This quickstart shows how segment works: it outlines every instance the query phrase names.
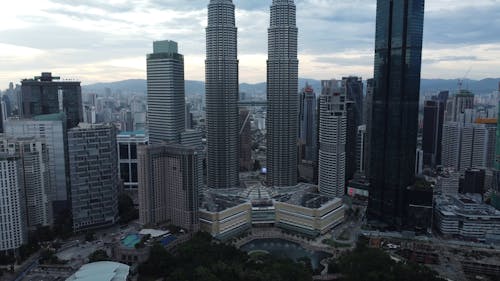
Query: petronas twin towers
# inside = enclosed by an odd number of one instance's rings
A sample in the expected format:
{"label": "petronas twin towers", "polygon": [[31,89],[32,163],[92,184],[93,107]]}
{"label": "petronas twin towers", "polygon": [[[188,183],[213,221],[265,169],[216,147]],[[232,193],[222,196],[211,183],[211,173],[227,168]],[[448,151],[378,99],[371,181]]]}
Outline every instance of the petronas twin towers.
{"label": "petronas twin towers", "polygon": [[[239,186],[238,142],[239,138],[238,99],[239,93],[237,47],[237,29],[235,25],[235,7],[231,0],[211,0],[208,6],[208,26],[206,30],[206,103],[207,123],[208,165],[207,184],[209,188],[233,188]],[[268,101],[267,122],[267,185],[272,186],[291,186],[297,184],[297,163],[296,144],[298,132],[298,74],[296,8],[293,0],[273,0],[271,8],[271,15],[268,42],[267,81],[267,97]]]}

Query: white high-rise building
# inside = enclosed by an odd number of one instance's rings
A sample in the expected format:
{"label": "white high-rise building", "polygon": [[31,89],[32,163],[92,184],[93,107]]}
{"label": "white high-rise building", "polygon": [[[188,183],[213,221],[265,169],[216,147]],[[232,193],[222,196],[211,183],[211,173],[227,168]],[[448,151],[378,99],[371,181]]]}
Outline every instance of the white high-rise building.
{"label": "white high-rise building", "polygon": [[0,210],[0,217],[2,218],[0,230],[0,252],[15,250],[27,242],[28,235],[27,234],[25,198],[24,194],[22,170],[20,160],[18,155],[9,153],[0,153],[0,192],[2,203]]}
{"label": "white high-rise building", "polygon": [[319,139],[319,169],[318,180],[320,193],[326,195],[334,197],[342,197],[345,193],[345,179],[346,157],[347,121],[346,100],[345,91],[342,90],[338,81],[333,80],[322,81],[323,90],[320,99]]}
{"label": "white high-rise building", "polygon": [[206,29],[206,63],[205,67],[206,75],[206,111],[207,133],[207,184],[209,188],[233,188],[239,186],[239,114],[238,101],[239,97],[237,43],[237,29],[235,25],[235,7],[231,0],[210,0],[208,7],[208,25]]}
{"label": "white high-rise building", "polygon": [[457,171],[464,171],[469,168],[485,167],[490,168],[494,167],[495,155],[496,131],[496,123],[473,123],[451,122],[446,122],[443,127],[442,154],[442,166],[449,168],[453,168]]}
{"label": "white high-rise building", "polygon": [[296,7],[293,0],[273,0],[271,5],[270,26],[268,30],[267,90],[267,98],[268,104],[266,124],[267,134],[267,185],[272,186],[293,186],[297,184],[297,142],[299,134],[298,123],[299,102],[298,91],[298,66],[299,62],[297,57],[298,31],[296,24]]}
{"label": "white high-rise building", "polygon": [[147,55],[147,85],[148,109],[147,114],[149,133],[149,140],[151,144],[158,144],[164,142],[170,142],[179,143],[181,134],[185,126],[185,97],[184,74],[184,56],[178,53],[178,45],[175,41],[158,41],[153,43],[154,53]]}
{"label": "white high-rise building", "polygon": [[32,138],[17,138],[4,136],[0,135],[0,153],[8,153],[19,156],[19,163],[23,178],[22,186],[26,200],[27,220],[28,227],[34,229],[39,226],[51,226],[53,221],[52,212],[52,204],[50,190],[51,183],[50,178],[48,151],[46,144],[42,139]]}

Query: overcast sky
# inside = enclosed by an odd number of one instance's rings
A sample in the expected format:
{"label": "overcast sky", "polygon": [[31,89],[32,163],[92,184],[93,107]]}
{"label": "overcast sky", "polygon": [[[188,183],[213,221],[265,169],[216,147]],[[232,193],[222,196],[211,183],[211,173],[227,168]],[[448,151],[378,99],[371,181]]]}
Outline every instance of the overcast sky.
{"label": "overcast sky", "polygon": [[[152,41],[170,39],[179,43],[181,53],[185,55],[186,80],[204,80],[205,39],[206,16],[208,0],[2,0],[0,19],[0,89],[6,88],[9,82],[38,75],[41,71],[50,71],[64,78],[79,79],[85,84],[136,78],[145,78],[145,54],[152,52]],[[422,77],[427,78],[457,78],[463,76],[471,68],[468,78],[500,77],[500,0],[427,0],[426,7]],[[359,75],[365,78],[373,76],[373,54],[376,0],[296,0],[299,38],[300,77],[319,79],[335,78],[345,75]],[[236,7],[241,82],[262,82],[266,79],[267,34],[270,0],[234,0]]]}

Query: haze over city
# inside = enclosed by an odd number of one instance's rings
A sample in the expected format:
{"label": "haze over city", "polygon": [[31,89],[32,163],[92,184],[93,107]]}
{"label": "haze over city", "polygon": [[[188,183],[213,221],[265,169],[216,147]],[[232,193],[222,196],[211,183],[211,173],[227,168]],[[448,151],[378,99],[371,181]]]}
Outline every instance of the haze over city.
{"label": "haze over city", "polygon": [[[169,39],[179,42],[180,52],[185,54],[186,80],[204,80],[205,40],[207,1],[199,0],[186,1],[130,0],[96,1],[22,0],[3,3],[0,21],[0,85],[7,86],[9,82],[16,82],[48,69],[65,77],[77,79],[87,84],[145,77],[145,55],[151,48],[151,41]],[[422,78],[442,78],[449,79],[462,78],[470,67],[470,72],[467,78],[478,79],[497,76],[500,68],[500,36],[500,4],[499,0],[458,1],[446,0],[426,1]],[[373,76],[373,50],[376,0],[337,1],[331,0],[301,0],[297,3],[297,24],[299,28],[299,77],[325,79],[350,75],[358,75],[368,78]],[[252,83],[265,81],[267,50],[267,33],[270,1],[236,0],[235,5],[240,67],[240,82]]]}

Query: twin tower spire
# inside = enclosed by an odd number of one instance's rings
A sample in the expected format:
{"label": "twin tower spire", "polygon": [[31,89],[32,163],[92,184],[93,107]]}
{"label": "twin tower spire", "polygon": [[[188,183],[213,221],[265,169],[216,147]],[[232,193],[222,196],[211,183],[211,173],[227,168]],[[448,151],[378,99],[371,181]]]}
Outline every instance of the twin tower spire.
{"label": "twin tower spire", "polygon": [[[239,92],[237,46],[237,29],[235,23],[235,7],[231,0],[211,0],[208,6],[208,25],[206,31],[206,97],[207,143],[208,147],[207,164],[207,184],[209,188],[233,188],[239,186],[239,161],[238,157],[239,127],[239,113],[238,106]],[[297,165],[296,144],[298,133],[298,74],[296,8],[293,0],[273,0],[271,7],[271,17],[268,35],[267,88],[268,107],[266,120],[267,140],[267,186],[292,186],[297,184]]]}

